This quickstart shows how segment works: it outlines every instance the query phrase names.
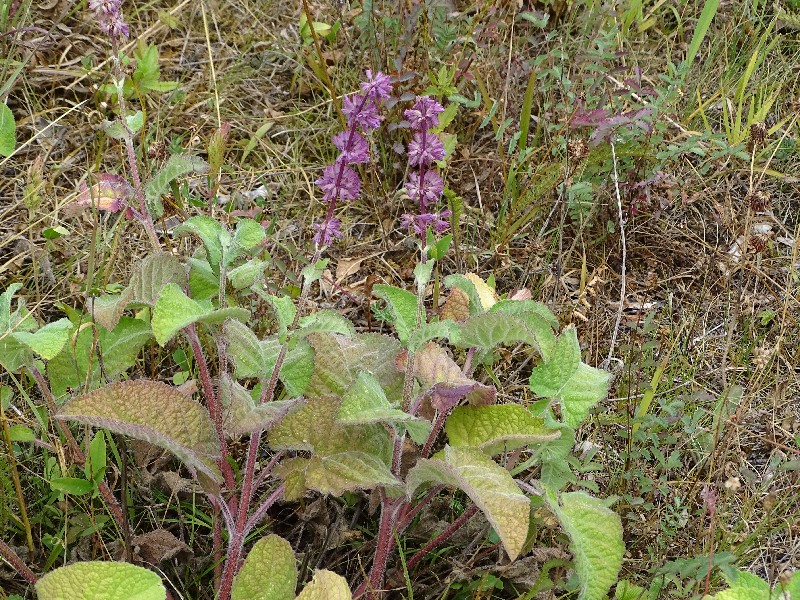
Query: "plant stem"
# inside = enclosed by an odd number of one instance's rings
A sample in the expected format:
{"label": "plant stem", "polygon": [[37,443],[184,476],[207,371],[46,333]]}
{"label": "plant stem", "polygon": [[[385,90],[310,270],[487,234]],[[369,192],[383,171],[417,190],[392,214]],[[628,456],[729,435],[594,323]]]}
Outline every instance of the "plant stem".
{"label": "plant stem", "polygon": [[8,453],[10,470],[20,512],[20,516],[25,532],[27,545],[30,551],[34,552],[34,545],[32,535],[30,522],[28,518],[26,505],[25,502],[13,449],[7,418],[1,404],[0,405],[0,422],[2,422],[3,437]]}
{"label": "plant stem", "polygon": [[477,505],[473,504],[467,509],[458,518],[440,534],[431,540],[410,559],[406,562],[406,566],[409,572],[429,553],[448,539],[477,513]]}
{"label": "plant stem", "polygon": [[218,462],[227,489],[232,491],[235,486],[235,477],[228,461],[228,451],[222,423],[222,409],[217,395],[214,389],[207,363],[200,342],[195,324],[191,324],[184,329],[188,338],[197,364],[204,393],[210,416],[214,424],[221,451],[221,457]]}
{"label": "plant stem", "polygon": [[375,599],[379,597],[384,578],[388,557],[394,543],[393,528],[398,505],[397,501],[388,498],[384,496],[382,502],[381,518],[375,554],[369,578],[365,579],[354,592],[353,597],[358,598],[369,590],[369,599]]}
{"label": "plant stem", "polygon": [[18,555],[14,551],[13,549],[0,539],[0,556],[12,566],[30,585],[34,585],[37,581],[37,577]]}

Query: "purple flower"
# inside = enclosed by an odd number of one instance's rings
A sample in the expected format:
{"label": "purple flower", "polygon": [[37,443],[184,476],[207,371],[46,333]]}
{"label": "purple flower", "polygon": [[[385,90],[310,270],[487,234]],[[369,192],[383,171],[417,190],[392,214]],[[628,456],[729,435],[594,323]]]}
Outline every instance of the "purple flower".
{"label": "purple flower", "polygon": [[438,115],[445,110],[442,105],[429,96],[417,96],[415,103],[412,108],[403,112],[410,123],[412,128],[418,131],[430,129],[438,126],[439,122]]}
{"label": "purple flower", "polygon": [[439,200],[443,191],[444,185],[443,181],[435,170],[429,170],[424,173],[422,185],[420,185],[420,174],[416,172],[411,172],[405,185],[405,189],[410,198],[419,204],[421,209],[425,211]]}
{"label": "purple flower", "polygon": [[376,103],[372,98],[358,94],[353,94],[344,97],[342,112],[347,118],[347,123],[350,128],[359,127],[368,131],[376,128],[380,125],[382,118],[378,113]]}
{"label": "purple flower", "polygon": [[334,202],[337,200],[347,201],[356,199],[359,195],[361,186],[359,177],[356,171],[347,166],[345,162],[337,159],[337,162],[324,168],[322,177],[315,182],[324,192],[323,199],[329,202]]}
{"label": "purple flower", "polygon": [[317,246],[328,246],[334,240],[342,237],[341,224],[340,220],[335,218],[331,218],[320,223],[316,223],[312,226],[315,231],[314,241]]}
{"label": "purple flower", "polygon": [[372,70],[366,69],[366,79],[360,86],[363,93],[374,100],[388,99],[393,89],[389,76],[385,75],[379,71],[373,75]]}
{"label": "purple flower", "polygon": [[359,133],[348,129],[337,134],[333,139],[335,146],[341,150],[340,160],[344,160],[348,164],[368,163],[370,159],[369,156],[369,147],[366,139]]}
{"label": "purple flower", "polygon": [[409,164],[413,166],[418,166],[429,165],[436,160],[442,160],[445,155],[445,150],[441,141],[434,133],[428,131],[414,133],[413,139],[409,143],[408,152]]}
{"label": "purple flower", "polygon": [[129,37],[129,28],[122,16],[121,12],[122,0],[89,0],[88,7],[94,11],[99,26],[110,38]]}
{"label": "purple flower", "polygon": [[449,227],[449,223],[446,219],[450,217],[452,211],[446,210],[439,213],[423,213],[418,215],[404,214],[401,221],[401,226],[409,229],[413,229],[418,235],[424,234],[429,226],[433,228],[436,233],[441,233]]}

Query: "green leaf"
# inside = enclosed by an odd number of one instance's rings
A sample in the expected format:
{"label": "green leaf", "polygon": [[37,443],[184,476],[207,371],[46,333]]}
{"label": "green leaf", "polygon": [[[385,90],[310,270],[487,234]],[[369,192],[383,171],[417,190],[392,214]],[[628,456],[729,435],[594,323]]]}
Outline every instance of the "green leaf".
{"label": "green leaf", "polygon": [[399,344],[395,338],[377,334],[360,334],[353,337],[327,333],[309,335],[308,340],[314,350],[314,371],[305,393],[310,398],[330,395],[341,396],[354,382],[361,371],[369,372],[379,381],[380,385],[390,402],[398,403],[402,397],[403,372],[394,364],[400,350]]}
{"label": "green leaf", "polygon": [[276,535],[272,534],[260,539],[254,544],[234,581],[230,600],[294,600],[297,582],[297,571],[294,553],[289,542]]}
{"label": "green leaf", "polygon": [[236,377],[241,378],[255,377],[262,378],[268,377],[273,369],[280,351],[280,344],[277,339],[273,337],[260,341],[256,336],[246,325],[234,320],[225,321],[223,330],[226,341],[226,351],[228,355],[234,362]]}
{"label": "green leaf", "polygon": [[413,416],[399,409],[393,408],[374,376],[362,371],[358,376],[355,382],[343,396],[337,418],[341,421],[354,424],[361,423],[396,422],[414,420]]}
{"label": "green leaf", "polygon": [[253,249],[260,245],[266,238],[266,234],[261,224],[255,220],[246,218],[238,221],[235,230],[233,240],[233,244],[236,249],[243,251],[248,251]]}
{"label": "green leaf", "polygon": [[28,427],[20,425],[13,425],[9,427],[9,435],[12,442],[30,442],[36,439],[36,436],[34,431]]}
{"label": "green leaf", "polygon": [[[189,283],[189,287],[192,298],[198,301],[215,299],[219,296],[220,286],[219,278],[208,262],[207,257],[201,259],[194,257],[188,260],[190,264]],[[206,254],[204,249],[200,248],[195,254]]]}
{"label": "green leaf", "polygon": [[269,433],[270,447],[276,450],[292,450],[307,451],[322,456],[328,456],[351,451],[365,452],[378,457],[386,464],[391,458],[391,443],[389,435],[382,425],[348,425],[337,420],[340,404],[339,398],[325,397],[307,401],[299,408],[291,412],[279,423],[272,428]]}
{"label": "green leaf", "polygon": [[[299,491],[312,490],[339,497],[346,491],[354,491],[360,489],[373,489],[379,486],[401,489],[402,483],[394,477],[387,465],[380,459],[368,453],[359,451],[350,451],[322,456],[313,456],[309,459],[301,458],[285,465],[281,464],[275,467],[275,475],[281,479],[302,476],[303,488]],[[286,500],[297,499],[297,497],[285,496]]]}
{"label": "green leaf", "polygon": [[534,368],[530,377],[530,389],[536,394],[543,397],[555,397],[572,377],[577,370],[580,363],[580,348],[575,327],[571,326],[563,330],[557,340],[555,349],[550,359]]}
{"label": "green leaf", "polygon": [[[544,320],[531,315],[527,321],[512,315],[497,313],[486,313],[470,317],[462,326],[458,346],[465,347],[473,347],[490,350],[502,344],[511,344],[522,342],[532,345],[544,356],[555,342],[555,338],[550,327]],[[528,323],[534,325],[535,329],[529,329]],[[538,318],[538,324],[533,320]]]}
{"label": "green leaf", "polygon": [[202,241],[207,255],[208,262],[211,267],[213,272],[218,275],[223,253],[223,245],[221,240],[224,233],[227,233],[221,224],[217,220],[205,215],[198,215],[189,219],[174,229],[173,235],[179,237],[186,235],[195,235]]}
{"label": "green leaf", "polygon": [[306,336],[313,333],[338,333],[343,335],[352,336],[355,334],[355,329],[351,322],[334,310],[320,310],[316,312],[300,319],[298,323],[298,329],[295,335],[302,336]]}
{"label": "green leaf", "polygon": [[142,111],[137,111],[132,115],[126,116],[126,122],[130,131],[134,134],[140,131],[144,124],[144,115]]}
{"label": "green leaf", "polygon": [[720,0],[706,0],[703,9],[695,27],[694,31],[684,63],[686,68],[690,69],[702,43],[706,35],[720,3]]}
{"label": "green leaf", "polygon": [[401,342],[406,342],[410,334],[417,326],[417,307],[418,303],[416,295],[406,290],[388,285],[378,284],[373,287],[373,295],[386,301],[394,318],[394,327]]}
{"label": "green leaf", "polygon": [[89,452],[88,459],[85,465],[84,470],[87,479],[97,482],[104,478],[107,463],[106,446],[104,433],[101,429],[94,436],[89,446]]}
{"label": "green leaf", "polygon": [[[160,219],[163,215],[163,205],[160,197],[170,191],[170,183],[174,180],[190,173],[205,173],[209,167],[208,163],[199,157],[193,155],[177,154],[172,155],[147,186],[145,190],[145,200],[152,219]],[[193,217],[196,219],[201,217]]]}
{"label": "green leaf", "polygon": [[280,379],[284,386],[287,396],[290,398],[298,397],[304,395],[313,374],[314,364],[314,352],[310,344],[305,340],[301,340],[295,347],[288,351],[279,375]]}
{"label": "green leaf", "polygon": [[220,396],[224,411],[224,429],[227,435],[236,436],[265,430],[281,419],[297,404],[296,400],[275,401],[257,404],[247,390],[237,382],[233,381],[228,374],[223,374],[219,383]]}
{"label": "green leaf", "polygon": [[278,339],[283,342],[287,339],[288,331],[289,327],[293,324],[296,314],[296,307],[292,298],[288,296],[280,296],[262,293],[259,289],[258,295],[269,303],[273,309],[278,320]]}
{"label": "green leaf", "polygon": [[407,343],[409,349],[415,351],[431,340],[438,338],[448,339],[451,343],[458,344],[460,340],[460,326],[450,319],[441,321],[436,321],[428,323],[424,323],[410,334]]}
{"label": "green leaf", "polygon": [[488,455],[495,455],[507,450],[511,450],[555,439],[561,435],[560,431],[546,428],[543,418],[535,417],[523,406],[516,404],[456,407],[446,420],[445,428],[450,445],[454,447],[472,447],[480,449]]}
{"label": "green leaf", "polygon": [[[57,396],[63,395],[68,388],[80,388],[86,384],[88,389],[93,389],[105,382],[100,370],[98,355],[101,351],[106,376],[113,379],[126,372],[135,364],[141,350],[153,337],[148,323],[140,319],[122,317],[111,332],[103,326],[98,327],[98,345],[94,346],[94,331],[87,327],[81,328],[81,319],[76,323],[70,334],[71,343],[65,345],[61,352],[47,363],[47,371],[53,393]],[[87,370],[91,366],[91,373],[87,380]]]}
{"label": "green leaf", "polygon": [[237,290],[241,290],[250,287],[263,278],[267,262],[256,258],[254,258],[227,272],[226,275],[232,286]]}
{"label": "green leaf", "polygon": [[589,366],[581,362],[573,376],[562,388],[557,396],[562,406],[563,421],[575,429],[584,420],[593,406],[607,395],[610,376],[608,372]]}
{"label": "green leaf", "polygon": [[141,379],[111,384],[95,391],[72,398],[63,405],[56,417],[62,420],[73,420],[140,439],[169,450],[189,466],[219,482],[221,477],[214,461],[221,456],[218,442],[213,424],[205,408],[173,387],[160,382]]}
{"label": "green leaf", "polygon": [[163,288],[154,309],[151,323],[151,327],[156,340],[162,347],[183,328],[197,321],[212,312],[187,296],[177,284],[170,283]]}
{"label": "green leaf", "polygon": [[337,574],[327,570],[320,570],[315,572],[311,582],[305,586],[301,593],[297,596],[296,600],[352,600],[352,595],[347,582],[344,578]]}
{"label": "green leaf", "polygon": [[522,549],[526,539],[530,520],[530,503],[527,497],[521,493],[510,473],[478,450],[471,448],[454,448],[448,445],[443,452],[443,458],[422,459],[412,468],[407,477],[407,493],[409,497],[413,496],[418,487],[424,484],[442,484],[459,488],[467,494],[484,514],[497,533],[511,560],[516,559]]}
{"label": "green leaf", "polygon": [[606,507],[603,502],[583,492],[560,493],[560,503],[551,492],[544,496],[569,536],[581,587],[579,600],[604,600],[611,586],[615,583],[622,564],[624,549],[621,520],[615,512]]}
{"label": "green leaf", "polygon": [[39,600],[166,600],[166,591],[159,576],[154,572],[128,563],[116,562],[85,561],[58,568],[40,578],[34,586]]}
{"label": "green leaf", "polygon": [[11,333],[13,338],[46,360],[49,360],[55,357],[65,345],[72,327],[72,323],[65,317],[54,322],[50,323],[39,329],[34,333],[22,331]]}
{"label": "green leaf", "polygon": [[86,495],[93,491],[95,487],[94,483],[85,479],[70,477],[51,478],[50,483],[51,489],[58,492],[75,495]]}
{"label": "green leaf", "polygon": [[16,144],[16,124],[14,116],[9,107],[4,102],[0,106],[0,155],[8,157],[14,152]]}
{"label": "green leaf", "polygon": [[[707,596],[704,598],[712,598],[715,600],[770,600],[771,594],[769,584],[757,576],[748,572],[735,569],[728,573],[724,573],[725,578],[731,588],[720,592],[712,596]],[[776,598],[782,598],[779,594]],[[795,596],[789,596],[790,600]]]}

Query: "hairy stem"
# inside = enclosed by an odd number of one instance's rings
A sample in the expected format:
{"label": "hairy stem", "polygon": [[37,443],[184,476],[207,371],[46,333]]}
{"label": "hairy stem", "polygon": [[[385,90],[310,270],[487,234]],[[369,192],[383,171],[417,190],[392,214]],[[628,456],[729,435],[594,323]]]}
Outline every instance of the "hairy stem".
{"label": "hairy stem", "polygon": [[34,585],[37,581],[37,577],[32,571],[13,550],[13,549],[0,539],[0,556],[26,580],[30,585]]}
{"label": "hairy stem", "polygon": [[474,504],[468,508],[449,526],[440,534],[431,540],[410,559],[406,562],[406,568],[410,571],[428,554],[434,549],[443,543],[448,539],[476,514],[478,509]]}

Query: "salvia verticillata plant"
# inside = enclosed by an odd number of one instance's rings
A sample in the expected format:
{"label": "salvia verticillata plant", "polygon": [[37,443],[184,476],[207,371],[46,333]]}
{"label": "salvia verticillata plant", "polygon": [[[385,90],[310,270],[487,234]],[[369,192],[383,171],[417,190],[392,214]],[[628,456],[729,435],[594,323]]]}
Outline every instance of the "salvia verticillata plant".
{"label": "salvia verticillata plant", "polygon": [[[359,333],[350,321],[333,310],[308,311],[307,295],[326,267],[320,251],[342,233],[334,212],[337,202],[357,199],[361,185],[354,165],[369,164],[369,135],[381,122],[379,107],[393,90],[388,76],[369,72],[360,92],[343,99],[347,128],[333,139],[341,154],[317,182],[329,207],[326,217],[316,228],[314,259],[303,271],[300,299],[269,293],[264,280],[269,263],[263,226],[245,217],[231,227],[207,215],[193,216],[172,231],[176,241],[191,237],[197,250],[183,255],[162,251],[151,218],[160,216],[160,194],[178,177],[208,167],[194,156],[173,157],[145,187],[132,167],[132,187],[120,178],[103,177],[86,192],[111,198],[107,205],[118,209],[132,198],[156,249],[133,268],[131,280],[118,292],[88,300],[83,311],[68,308],[65,318],[42,324],[26,307],[16,284],[0,293],[0,365],[9,372],[31,375],[68,449],[62,469],[48,481],[54,493],[102,497],[124,541],[132,538],[122,494],[106,482],[106,441],[117,435],[146,441],[170,451],[196,479],[213,509],[214,592],[219,600],[294,599],[298,574],[292,547],[276,535],[267,535],[249,546],[251,536],[277,502],[296,502],[308,496],[371,492],[381,504],[373,556],[352,582],[328,570],[318,570],[297,598],[380,597],[397,554],[395,546],[440,493],[459,489],[472,503],[447,527],[403,562],[408,574],[478,513],[487,520],[510,561],[526,554],[538,541],[533,515],[542,510],[554,514],[571,540],[581,600],[603,599],[617,578],[624,551],[620,519],[603,500],[569,488],[577,483],[572,455],[576,430],[607,392],[609,374],[583,363],[575,327],[563,327],[547,307],[520,294],[504,300],[476,274],[452,275],[443,280],[448,293],[443,306],[428,307],[428,288],[436,262],[423,247],[413,290],[377,284],[373,293],[384,305],[394,334]],[[108,597],[162,599],[168,594],[159,574],[129,563],[91,561],[69,564],[40,577],[2,540],[0,555],[35,588],[40,600]],[[406,192],[418,203],[420,215],[406,219],[415,232],[443,229],[445,214],[434,211],[444,186],[433,164],[446,154],[434,132],[442,107],[430,98],[419,97],[405,115],[412,127]],[[493,364],[499,347],[512,344],[526,349],[534,360],[528,386],[537,403],[498,402],[498,386],[481,382],[480,370]],[[173,386],[157,380],[132,378],[139,353],[144,347],[184,345],[196,364],[196,385]],[[134,165],[133,133],[145,125],[142,116],[128,117],[119,76],[120,121],[106,128],[124,141]],[[275,330],[260,337],[248,307],[255,298],[267,302],[274,314]],[[243,464],[234,464],[229,442],[240,437],[250,438]],[[48,434],[46,421],[29,441]],[[88,425],[75,435],[68,422]],[[123,30],[105,25],[112,40]]]}

